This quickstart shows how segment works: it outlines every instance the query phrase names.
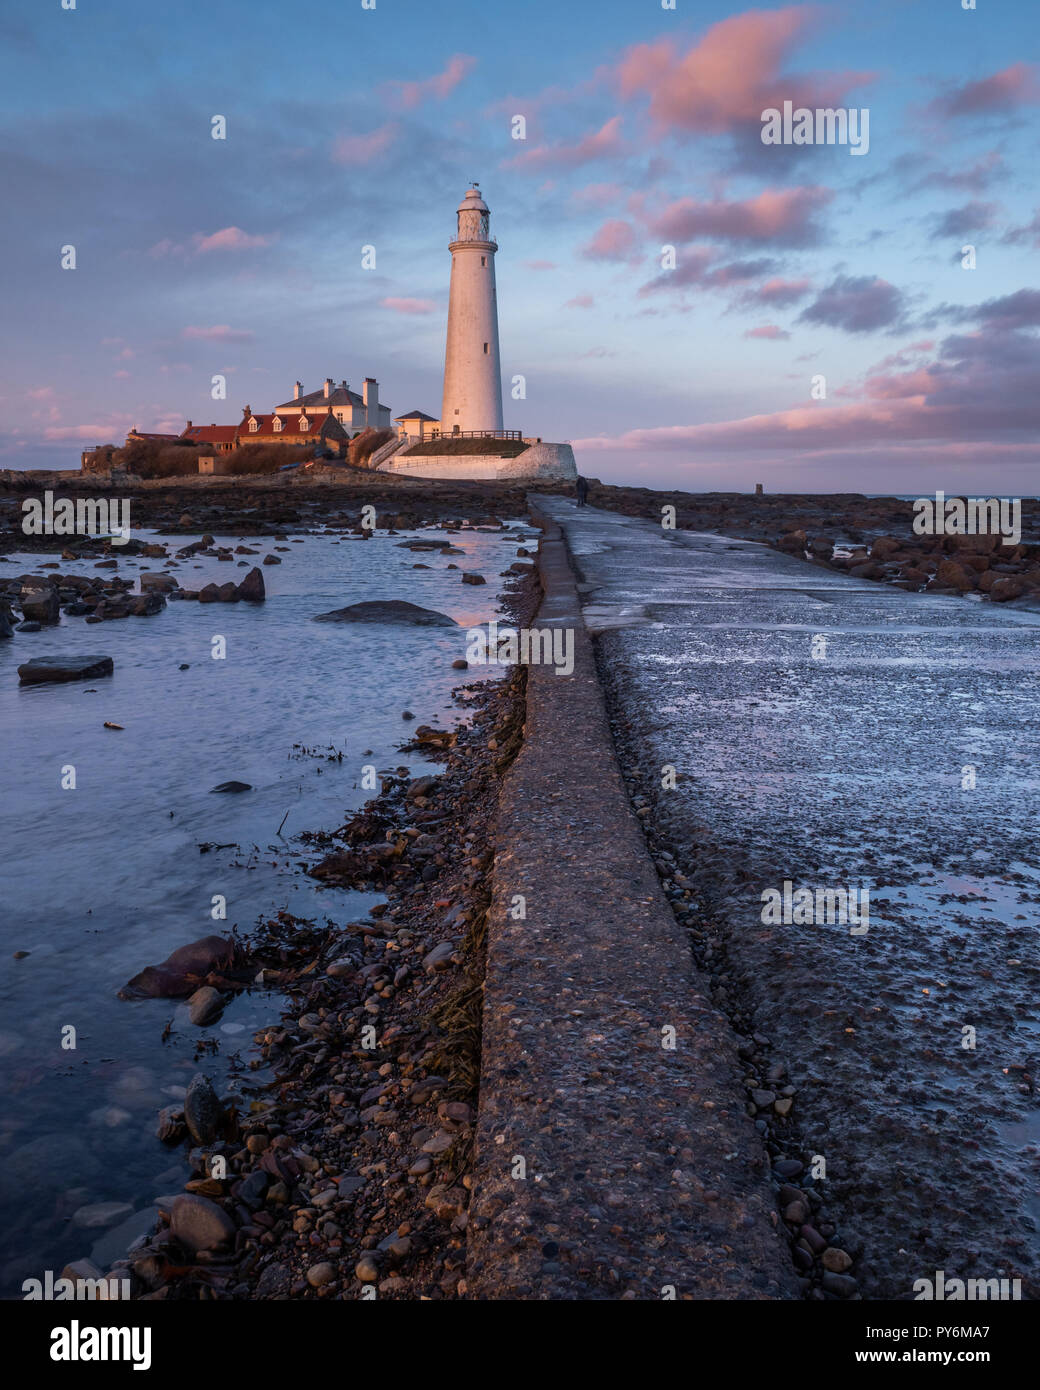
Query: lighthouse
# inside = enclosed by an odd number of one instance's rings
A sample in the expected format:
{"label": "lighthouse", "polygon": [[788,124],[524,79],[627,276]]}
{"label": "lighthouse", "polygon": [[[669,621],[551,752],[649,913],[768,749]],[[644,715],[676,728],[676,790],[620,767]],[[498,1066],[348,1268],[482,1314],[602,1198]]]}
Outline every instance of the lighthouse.
{"label": "lighthouse", "polygon": [[503,424],[495,264],[496,242],[491,238],[488,207],[477,184],[467,191],[457,210],[457,232],[449,247],[452,256],[441,421],[441,435],[471,432],[488,433],[503,430]]}

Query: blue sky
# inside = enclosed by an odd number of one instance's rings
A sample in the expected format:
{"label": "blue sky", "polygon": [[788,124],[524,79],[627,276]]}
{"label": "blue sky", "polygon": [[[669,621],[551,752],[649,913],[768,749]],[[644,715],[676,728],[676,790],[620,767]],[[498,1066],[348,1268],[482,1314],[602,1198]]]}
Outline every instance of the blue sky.
{"label": "blue sky", "polygon": [[[7,275],[0,452],[2,466],[75,467],[81,448],[141,430],[237,420],[244,405],[266,410],[290,396],[293,382],[375,376],[393,411],[439,411],[452,213],[469,181],[480,179],[496,235],[507,426],[575,443],[582,471],[614,481],[664,487],[800,490],[1037,492],[1040,213],[1036,179],[1040,73],[1034,0],[981,0],[975,12],[952,0],[747,6],[677,0],[674,12],[651,0],[498,3],[332,0],[299,3],[78,1],[74,12],[49,2],[8,10],[1,22],[6,207],[0,235]],[[760,111],[783,102],[869,109],[871,148],[763,146]],[[215,373],[228,378],[227,401],[210,398]],[[76,270],[60,269],[60,247],[76,246]],[[228,139],[210,139],[213,115],[226,116]],[[510,399],[512,375],[526,377],[526,400]],[[361,246],[376,247],[376,269],[362,269]],[[976,246],[976,269],[961,267],[963,245]],[[676,269],[660,269],[666,245],[675,246]],[[512,139],[514,116],[526,119],[526,140]]]}

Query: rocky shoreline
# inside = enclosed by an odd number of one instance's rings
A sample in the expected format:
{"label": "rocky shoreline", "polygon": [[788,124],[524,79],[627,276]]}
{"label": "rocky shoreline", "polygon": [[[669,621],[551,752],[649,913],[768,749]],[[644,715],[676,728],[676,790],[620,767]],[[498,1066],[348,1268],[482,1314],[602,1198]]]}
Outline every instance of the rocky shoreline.
{"label": "rocky shoreline", "polygon": [[[283,992],[281,1020],[257,1033],[250,1069],[273,1077],[256,1087],[246,1113],[216,1096],[203,1072],[196,1076],[181,1107],[169,1107],[160,1114],[158,1136],[169,1144],[186,1144],[193,1175],[182,1192],[158,1199],[162,1224],[110,1268],[107,1277],[131,1280],[132,1296],[142,1300],[353,1298],[445,1299],[463,1295],[471,1145],[479,1069],[484,937],[499,779],[519,747],[523,715],[523,672],[483,684],[467,702],[473,720],[450,732],[420,727],[406,748],[443,762],[442,772],[417,778],[385,776],[380,793],[338,830],[304,835],[311,849],[326,851],[309,871],[330,892],[332,917],[338,887],[387,893],[366,919],[339,926],[277,914],[239,945],[262,985]],[[525,574],[504,597],[510,617],[520,622],[537,604],[537,582]],[[83,1260],[65,1271],[72,1277],[99,1277]]]}

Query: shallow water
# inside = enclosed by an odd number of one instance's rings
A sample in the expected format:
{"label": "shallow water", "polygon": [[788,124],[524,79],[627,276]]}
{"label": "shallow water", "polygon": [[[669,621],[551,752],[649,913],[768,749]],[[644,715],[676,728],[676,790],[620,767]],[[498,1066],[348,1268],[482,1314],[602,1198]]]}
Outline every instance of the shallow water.
{"label": "shallow water", "polygon": [[[466,714],[451,691],[501,672],[492,666],[453,672],[451,662],[466,655],[465,631],[497,615],[501,572],[515,557],[518,535],[433,532],[467,552],[449,559],[400,547],[413,533],[362,539],[321,533],[288,545],[280,566],[264,566],[266,604],[204,605],[176,600],[155,616],[87,625],[81,617],[0,644],[0,738],[3,746],[4,948],[0,962],[0,1227],[5,1233],[0,1295],[18,1297],[22,1280],[92,1252],[102,1265],[151,1223],[153,1197],[181,1189],[188,1166],[153,1137],[157,1109],[178,1100],[195,1070],[204,1069],[225,1092],[237,1085],[233,1057],[248,1058],[252,1032],[279,1017],[280,997],[257,989],[235,998],[218,1023],[202,1031],[188,1023],[186,1006],[173,1000],[121,1001],[115,993],[130,977],[184,943],[237,926],[243,931],[284,906],[300,916],[350,921],[378,898],[322,888],[302,871],[313,856],[291,841],[301,831],[336,828],[372,793],[361,789],[362,767],[428,769],[425,759],[396,751],[421,722],[450,726]],[[400,598],[448,613],[459,629],[311,623],[312,616],[360,600]],[[114,657],[115,676],[99,681],[19,688],[14,667],[31,657],[94,651]],[[197,556],[171,570],[186,589],[243,577],[237,565]],[[135,1214],[93,1230],[72,1222],[75,1210],[105,1200],[129,1203]],[[126,558],[118,566],[123,577],[165,568],[162,560]],[[276,541],[218,537],[217,542],[260,550],[246,564],[259,563]],[[41,557],[15,554],[5,573],[39,572]],[[232,778],[252,784],[247,794],[213,794],[210,788]],[[193,1060],[199,1037],[220,1039],[219,1056]],[[482,572],[487,586],[462,585],[460,570]],[[89,562],[62,564],[60,573],[94,574]],[[215,894],[227,898],[226,921],[211,917]],[[211,656],[215,636],[226,638],[226,659]],[[75,1028],[75,1050],[62,1050],[63,1029]],[[63,769],[75,768],[75,790],[62,789]],[[164,1044],[159,1037],[171,1018],[174,1032]],[[176,537],[170,554],[195,537]]]}

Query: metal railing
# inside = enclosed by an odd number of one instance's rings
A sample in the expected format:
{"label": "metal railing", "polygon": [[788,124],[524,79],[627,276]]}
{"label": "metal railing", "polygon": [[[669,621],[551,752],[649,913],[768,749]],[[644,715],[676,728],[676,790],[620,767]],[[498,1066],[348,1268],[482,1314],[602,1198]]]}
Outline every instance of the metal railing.
{"label": "metal railing", "polygon": [[439,431],[435,430],[426,438],[483,438],[507,440],[523,440],[522,431],[516,430],[484,430],[458,431]]}

